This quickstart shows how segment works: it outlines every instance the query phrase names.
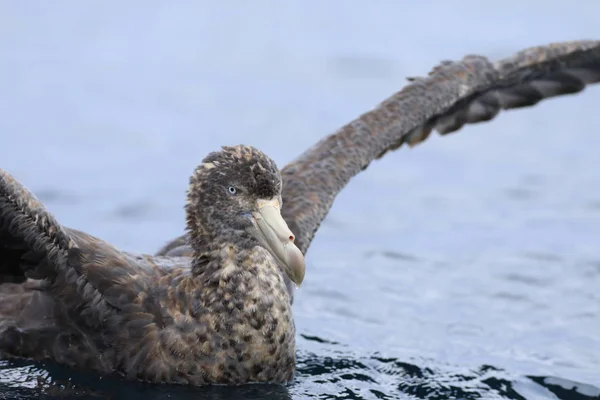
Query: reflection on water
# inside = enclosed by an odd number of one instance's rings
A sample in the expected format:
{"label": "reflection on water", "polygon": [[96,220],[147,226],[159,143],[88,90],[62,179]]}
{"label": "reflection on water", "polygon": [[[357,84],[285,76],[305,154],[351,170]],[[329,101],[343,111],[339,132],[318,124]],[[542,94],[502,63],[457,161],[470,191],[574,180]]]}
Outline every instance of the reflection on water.
{"label": "reflection on water", "polygon": [[[124,399],[259,398],[387,399],[410,398],[594,399],[600,396],[600,247],[600,171],[598,167],[600,86],[596,85],[577,95],[548,101],[528,109],[503,113],[494,120],[442,138],[434,136],[414,150],[402,149],[371,165],[342,191],[307,254],[307,278],[295,297],[294,311],[298,335],[298,374],[289,386],[250,385],[240,388],[189,388],[144,385],[38,363],[7,361],[0,363],[0,398],[106,398]],[[0,164],[35,192],[64,225],[89,232],[127,250],[151,253],[184,230],[184,194],[190,173],[203,156],[225,144],[253,144],[284,165],[304,149],[385,98],[405,83],[405,76],[424,75],[436,62],[478,52],[497,59],[531,45],[565,40],[600,37],[600,2],[527,1],[400,2],[393,0],[336,3],[313,0],[246,2],[161,2],[134,0],[118,3],[71,0],[58,7],[48,2],[0,2]]]}
{"label": "reflection on water", "polygon": [[[201,388],[193,388],[125,382],[116,377],[105,377],[101,379],[92,374],[72,371],[47,363],[27,363],[20,361],[3,362],[0,366],[0,380],[5,386],[4,397],[13,399],[46,398],[77,399],[150,399],[266,399],[281,400],[295,398],[345,399],[398,399],[411,398],[435,400],[496,398],[520,400],[552,397],[567,400],[591,400],[600,398],[600,388],[590,385],[550,376],[530,376],[516,377],[490,365],[483,365],[475,370],[466,370],[450,366],[441,367],[427,360],[418,360],[418,364],[379,355],[364,356],[345,350],[332,351],[323,346],[321,354],[300,352],[295,382],[286,386],[257,384],[234,387],[217,386]],[[315,337],[303,338],[320,344],[329,343],[325,340]]]}

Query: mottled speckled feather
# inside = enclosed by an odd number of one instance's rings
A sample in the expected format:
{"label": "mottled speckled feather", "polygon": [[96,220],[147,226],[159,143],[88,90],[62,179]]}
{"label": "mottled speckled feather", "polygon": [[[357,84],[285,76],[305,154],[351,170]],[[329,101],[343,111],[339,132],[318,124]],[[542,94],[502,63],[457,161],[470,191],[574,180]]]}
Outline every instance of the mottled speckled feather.
{"label": "mottled speckled feather", "polygon": [[194,258],[136,255],[120,251],[104,241],[79,231],[62,227],[34,196],[5,171],[0,170],[0,270],[3,275],[22,268],[29,280],[20,285],[8,282],[0,286],[0,298],[13,307],[0,307],[0,351],[3,355],[53,360],[74,367],[92,369],[102,373],[118,372],[130,379],[199,385],[213,383],[238,384],[248,382],[285,382],[292,378],[295,368],[295,330],[288,291],[280,268],[272,256],[238,225],[244,220],[235,209],[237,202],[227,202],[223,182],[234,182],[248,193],[239,202],[266,197],[280,196],[281,178],[274,162],[255,149],[237,145],[209,155],[203,162],[220,163],[216,174],[201,166],[193,173],[188,194],[188,225],[196,252]]}
{"label": "mottled speckled feather", "polygon": [[[282,214],[296,237],[296,243],[304,254],[337,195],[354,175],[365,169],[371,161],[406,143],[414,145],[426,139],[434,128],[443,134],[459,130],[464,124],[490,120],[501,110],[533,105],[544,98],[578,92],[588,84],[600,81],[600,41],[579,41],[532,48],[494,64],[482,56],[468,56],[459,62],[443,62],[424,78],[411,78],[411,83],[400,92],[313,146],[280,172],[267,156],[248,146],[227,147],[206,157],[191,177],[186,208],[188,235],[169,244],[158,253],[170,256],[131,255],[83,232],[61,226],[37,199],[6,172],[0,170],[0,338],[0,351],[6,355],[51,359],[70,366],[93,369],[102,373],[119,372],[131,379],[199,385],[209,383],[282,382],[291,379],[295,366],[294,324],[291,311],[291,283],[271,254],[249,236],[243,225],[243,204],[273,196],[283,201]],[[229,201],[224,188],[233,181],[245,193],[236,204]]]}

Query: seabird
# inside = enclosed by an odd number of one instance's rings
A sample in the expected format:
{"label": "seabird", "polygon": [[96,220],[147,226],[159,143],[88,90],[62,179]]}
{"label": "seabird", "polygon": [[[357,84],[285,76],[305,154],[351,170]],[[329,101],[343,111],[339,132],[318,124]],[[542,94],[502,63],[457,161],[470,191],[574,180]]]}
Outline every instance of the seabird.
{"label": "seabird", "polygon": [[198,385],[261,382],[281,383],[292,379],[295,368],[295,330],[291,307],[293,287],[302,284],[305,270],[304,255],[336,196],[354,175],[365,169],[374,160],[406,143],[413,145],[424,141],[433,129],[443,134],[459,130],[464,124],[491,120],[500,110],[532,105],[545,98],[579,92],[587,85],[600,81],[600,41],[563,42],[524,50],[507,59],[494,63],[481,56],[468,56],[457,62],[444,61],[425,78],[411,78],[411,83],[395,95],[313,146],[280,172],[272,160],[254,147],[238,145],[210,153],[191,175],[186,204],[187,234],[166,245],[156,256],[134,254],[118,250],[110,244],[85,233],[62,226],[37,198],[7,172],[0,169],[0,298],[0,352],[6,356],[47,359],[72,367],[90,369],[104,374],[118,372],[129,379]]}

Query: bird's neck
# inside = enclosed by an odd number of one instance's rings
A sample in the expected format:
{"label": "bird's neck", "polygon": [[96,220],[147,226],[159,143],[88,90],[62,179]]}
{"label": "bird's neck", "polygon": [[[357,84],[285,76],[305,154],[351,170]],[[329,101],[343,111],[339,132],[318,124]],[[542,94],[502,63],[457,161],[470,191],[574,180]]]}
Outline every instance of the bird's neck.
{"label": "bird's neck", "polygon": [[194,259],[192,270],[196,280],[212,295],[205,297],[209,308],[221,304],[229,304],[241,311],[262,304],[272,306],[276,304],[287,307],[291,304],[290,299],[281,269],[277,265],[268,251],[260,246],[247,247],[234,242],[211,243],[210,250],[204,252],[202,256]]}
{"label": "bird's neck", "polygon": [[236,261],[243,262],[244,255],[260,244],[257,240],[244,230],[234,230],[230,229],[223,232],[217,232],[207,229],[200,225],[193,230],[189,230],[189,241],[194,253],[193,272],[195,274],[202,272],[204,268],[208,263],[218,266],[229,261],[231,256],[236,254]]}
{"label": "bird's neck", "polygon": [[258,240],[244,229],[235,229],[231,228],[218,230],[211,229],[195,217],[191,213],[188,217],[188,229],[190,244],[193,250],[192,274],[201,285],[207,287],[222,288],[214,292],[227,297],[227,288],[234,292],[240,287],[240,291],[257,300],[272,302],[275,295],[280,300],[285,296],[287,305],[291,303],[283,272],[271,254],[260,244]]}

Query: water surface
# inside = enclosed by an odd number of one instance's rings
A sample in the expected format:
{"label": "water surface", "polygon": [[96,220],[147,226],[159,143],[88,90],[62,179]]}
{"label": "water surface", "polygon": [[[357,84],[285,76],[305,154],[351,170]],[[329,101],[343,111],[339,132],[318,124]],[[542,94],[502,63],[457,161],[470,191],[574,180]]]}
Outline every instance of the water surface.
{"label": "water surface", "polygon": [[[416,149],[402,149],[373,164],[341,193],[307,254],[308,274],[294,306],[298,335],[298,374],[291,385],[195,389],[135,384],[42,363],[1,361],[0,384],[5,398],[98,396],[129,399],[254,398],[392,399],[409,398],[591,399],[600,397],[600,171],[598,167],[600,87],[592,87],[581,94],[547,101],[529,109],[504,113],[491,123],[470,126],[448,137],[433,137]],[[35,192],[63,224],[95,234],[129,251],[152,252],[184,229],[183,204],[188,177],[201,158],[221,145],[246,143],[266,151],[282,166],[304,149],[404,86],[406,76],[425,75],[436,62],[478,52],[496,59],[528,46],[563,40],[600,38],[600,3],[595,1],[563,2],[423,2],[407,4],[394,1],[363,2],[273,1],[237,2],[98,2],[0,2],[0,164]]]}

